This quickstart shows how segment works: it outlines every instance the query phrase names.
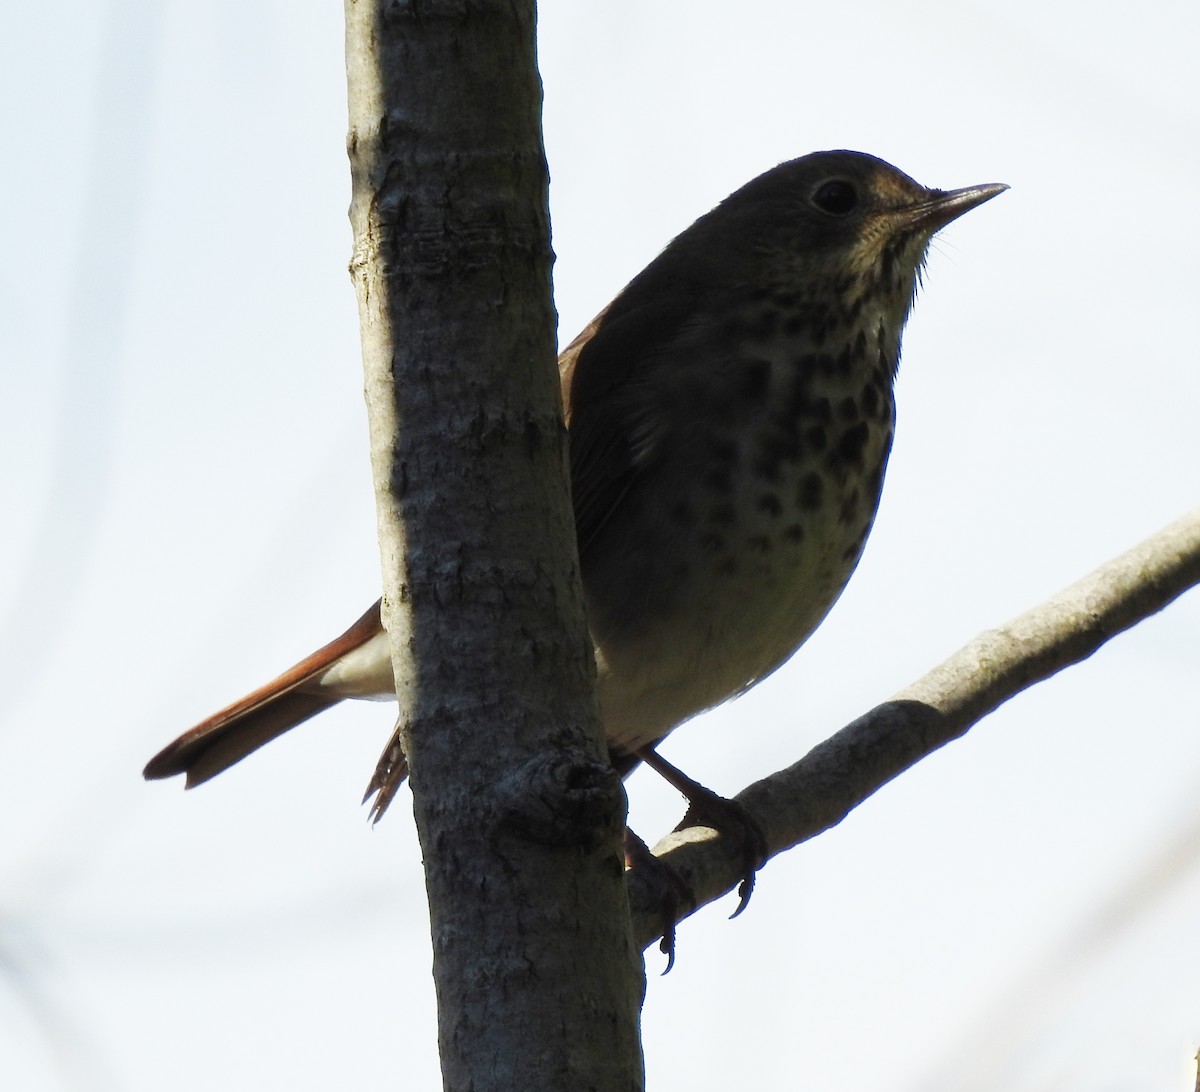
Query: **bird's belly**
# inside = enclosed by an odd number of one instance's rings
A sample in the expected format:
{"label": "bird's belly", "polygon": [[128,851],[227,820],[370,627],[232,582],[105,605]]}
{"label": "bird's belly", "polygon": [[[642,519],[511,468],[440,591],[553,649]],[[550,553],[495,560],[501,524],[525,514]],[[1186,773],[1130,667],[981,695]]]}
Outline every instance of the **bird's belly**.
{"label": "bird's belly", "polygon": [[628,751],[656,740],[687,719],[744,691],[783,664],[815,630],[841,593],[858,562],[877,507],[891,431],[881,423],[861,447],[862,460],[847,472],[833,472],[825,459],[809,458],[790,461],[770,483],[752,474],[742,475],[716,500],[702,487],[682,491],[690,518],[636,524],[617,554],[622,563],[609,572],[596,565],[585,575],[598,661],[600,707],[610,745]]}
{"label": "bird's belly", "polygon": [[[683,721],[738,694],[780,667],[814,631],[842,592],[861,550],[854,536],[830,536],[827,551],[787,570],[766,567],[760,572],[730,577],[707,593],[700,588],[688,608],[645,629],[630,640],[598,646],[600,708],[610,744],[627,751],[658,739]],[[852,550],[850,561],[842,556]]]}

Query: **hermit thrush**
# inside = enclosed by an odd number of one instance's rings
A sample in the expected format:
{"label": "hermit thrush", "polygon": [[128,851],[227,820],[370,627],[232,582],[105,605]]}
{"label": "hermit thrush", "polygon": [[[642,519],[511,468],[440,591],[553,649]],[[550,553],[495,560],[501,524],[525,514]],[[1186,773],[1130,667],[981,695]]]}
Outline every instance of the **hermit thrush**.
{"label": "hermit thrush", "polygon": [[[572,489],[584,589],[597,660],[600,709],[611,753],[623,765],[687,719],[750,688],[789,659],[831,609],[859,560],[876,511],[893,434],[893,389],[904,328],[932,233],[1007,188],[995,183],[951,191],[927,189],[879,159],[858,152],[819,152],[782,164],[751,181],[678,236],[563,353],[559,360],[569,432]],[[386,698],[394,696],[389,650],[376,603],[348,632],[273,681],[182,735],[146,765],[148,779],[186,773],[188,786],[204,781],[284,731],[346,697]],[[373,782],[379,811],[404,775],[403,759],[392,747]]]}

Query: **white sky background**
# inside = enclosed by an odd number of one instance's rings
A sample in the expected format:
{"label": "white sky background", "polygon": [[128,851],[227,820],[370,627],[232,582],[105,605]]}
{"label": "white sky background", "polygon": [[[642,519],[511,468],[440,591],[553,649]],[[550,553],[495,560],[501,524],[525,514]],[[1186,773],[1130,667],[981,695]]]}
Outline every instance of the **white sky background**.
{"label": "white sky background", "polygon": [[[438,1088],[428,918],[407,795],[375,831],[357,802],[393,719],[388,706],[362,705],[328,714],[194,793],[139,780],[142,763],[175,734],[339,633],[377,594],[378,573],[353,292],[345,268],[350,245],[340,4],[66,2],[12,7],[0,43],[0,502],[6,515],[0,545],[0,1086],[26,1090]],[[939,236],[904,347],[896,444],[876,530],[849,592],[797,659],[752,695],[688,726],[665,751],[695,777],[729,794],[782,765],[985,629],[1025,609],[1195,505],[1200,483],[1200,370],[1195,330],[1200,281],[1198,8],[1184,1],[975,3],[561,2],[544,4],[541,41],[558,294],[564,344],[674,234],[755,173],[809,150],[844,146],[877,153],[930,186],[1006,181],[1014,188]],[[1200,598],[1193,594],[1075,669],[1023,696],[868,801],[840,827],[768,866],[747,914],[730,924],[731,898],[681,927],[677,968],[663,979],[652,953],[644,1036],[651,1089],[810,1088],[830,1092],[1189,1091],[1200,1034]],[[630,782],[634,826],[654,841],[682,812],[677,796],[641,773]]]}

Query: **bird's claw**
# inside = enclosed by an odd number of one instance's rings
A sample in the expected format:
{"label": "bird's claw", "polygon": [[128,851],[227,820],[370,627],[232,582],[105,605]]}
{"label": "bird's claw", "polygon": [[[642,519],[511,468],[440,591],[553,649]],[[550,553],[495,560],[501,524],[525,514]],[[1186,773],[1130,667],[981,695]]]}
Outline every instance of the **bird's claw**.
{"label": "bird's claw", "polygon": [[679,830],[698,825],[712,827],[728,837],[740,840],[742,859],[742,878],[737,891],[740,901],[729,919],[737,918],[746,908],[754,891],[757,871],[764,866],[768,857],[768,842],[760,824],[741,804],[698,785],[689,798],[689,806],[682,820],[675,829]]}
{"label": "bird's claw", "polygon": [[654,855],[644,841],[627,827],[624,836],[624,849],[627,868],[637,868],[638,872],[653,889],[654,893],[652,897],[662,916],[663,928],[659,949],[667,958],[667,964],[662,974],[668,974],[674,966],[676,950],[676,923],[696,908],[696,899],[693,889],[675,869]]}

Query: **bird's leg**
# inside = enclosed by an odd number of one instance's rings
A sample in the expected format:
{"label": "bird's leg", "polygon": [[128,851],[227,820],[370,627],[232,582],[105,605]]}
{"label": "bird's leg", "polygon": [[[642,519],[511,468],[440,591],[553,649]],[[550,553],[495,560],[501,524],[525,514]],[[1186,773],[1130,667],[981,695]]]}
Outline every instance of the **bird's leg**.
{"label": "bird's leg", "polygon": [[698,825],[709,826],[729,836],[740,840],[743,863],[743,877],[738,889],[740,903],[730,918],[738,916],[746,907],[754,888],[756,871],[765,864],[767,857],[767,840],[760,825],[743,806],[710,790],[661,757],[653,748],[648,746],[633,753],[685,796],[689,806],[676,830]]}

